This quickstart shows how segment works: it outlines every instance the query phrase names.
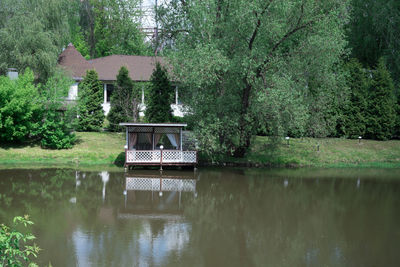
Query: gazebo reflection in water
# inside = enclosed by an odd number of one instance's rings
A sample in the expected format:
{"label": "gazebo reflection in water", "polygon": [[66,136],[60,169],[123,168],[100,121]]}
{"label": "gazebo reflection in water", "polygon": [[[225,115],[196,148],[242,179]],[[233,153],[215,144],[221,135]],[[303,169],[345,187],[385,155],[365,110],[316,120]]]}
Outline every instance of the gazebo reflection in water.
{"label": "gazebo reflection in water", "polygon": [[156,171],[152,172],[147,171],[140,172],[136,171],[133,173],[127,173],[125,179],[125,187],[124,194],[125,200],[123,213],[119,213],[119,218],[132,218],[163,219],[180,219],[183,212],[183,207],[186,200],[197,196],[196,187],[196,183],[198,178],[196,172],[188,172],[186,175],[185,172],[160,172]]}

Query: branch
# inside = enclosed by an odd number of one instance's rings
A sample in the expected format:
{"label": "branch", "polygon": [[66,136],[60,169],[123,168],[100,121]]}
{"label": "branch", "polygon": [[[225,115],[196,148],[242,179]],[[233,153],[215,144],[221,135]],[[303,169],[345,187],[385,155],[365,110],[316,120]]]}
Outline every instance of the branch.
{"label": "branch", "polygon": [[288,32],[276,43],[268,54],[266,59],[264,61],[257,69],[256,73],[256,77],[260,77],[261,72],[264,67],[269,61],[273,54],[286,39],[293,35],[297,32],[311,25],[316,21],[312,20],[311,21],[296,27],[290,31]]}
{"label": "branch", "polygon": [[253,44],[257,35],[259,29],[261,25],[261,19],[259,18],[262,16],[263,16],[271,4],[273,0],[269,0],[269,1],[260,14],[260,17],[259,17],[256,11],[255,14],[257,19],[258,17],[255,28],[251,37],[249,41],[249,45],[248,46],[249,50],[252,50]]}

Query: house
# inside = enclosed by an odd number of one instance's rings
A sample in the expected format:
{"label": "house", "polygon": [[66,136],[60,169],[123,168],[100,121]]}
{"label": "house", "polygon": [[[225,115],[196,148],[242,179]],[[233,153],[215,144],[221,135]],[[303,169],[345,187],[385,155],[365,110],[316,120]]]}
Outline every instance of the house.
{"label": "house", "polygon": [[[134,82],[143,84],[140,111],[140,115],[143,116],[143,112],[146,107],[145,102],[144,83],[149,81],[157,62],[163,65],[166,65],[162,57],[145,56],[119,55],[112,55],[95,59],[87,60],[79,53],[74,46],[70,43],[64,51],[59,55],[58,62],[58,66],[64,69],[71,77],[75,82],[71,87],[68,94],[67,101],[76,101],[79,94],[78,90],[78,86],[86,74],[86,70],[95,69],[99,75],[99,79],[103,84],[104,100],[102,106],[106,116],[110,110],[110,101],[116,79],[119,69],[123,66],[127,67],[130,77]],[[183,117],[184,114],[182,106],[178,98],[178,88],[175,84],[175,101],[171,105],[174,116]]]}

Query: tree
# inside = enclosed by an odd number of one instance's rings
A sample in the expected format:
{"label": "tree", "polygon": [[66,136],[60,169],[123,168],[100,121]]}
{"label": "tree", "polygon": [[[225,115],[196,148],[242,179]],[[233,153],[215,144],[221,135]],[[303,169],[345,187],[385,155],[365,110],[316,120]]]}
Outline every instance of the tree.
{"label": "tree", "polygon": [[15,80],[10,80],[8,77],[0,76],[0,142],[21,142],[31,137],[33,133],[37,132],[40,123],[42,113],[38,89],[33,85],[34,75],[30,69],[26,69],[24,73]]}
{"label": "tree", "polygon": [[129,76],[129,73],[127,68],[123,66],[119,71],[117,78],[116,87],[112,94],[111,101],[111,109],[107,117],[110,123],[109,130],[114,131],[120,131],[124,128],[118,125],[120,122],[124,122],[131,121],[136,122],[138,118],[139,92],[138,88],[135,86]]}
{"label": "tree", "polygon": [[149,54],[151,50],[145,42],[145,36],[140,30],[140,22],[141,11],[139,7],[141,1],[135,0],[86,0],[78,2],[79,10],[75,10],[75,13],[71,13],[71,17],[79,15],[79,21],[80,31],[75,31],[75,34],[82,34],[89,48],[90,57],[95,58],[115,54],[142,54],[140,55]]}
{"label": "tree", "polygon": [[360,136],[364,136],[366,129],[367,103],[369,82],[368,84],[367,74],[368,75],[363,67],[357,59],[353,59],[347,64],[348,72],[348,84],[350,88],[350,96],[347,104],[344,109],[344,113],[342,125],[342,130],[345,136],[349,138],[357,138]]}
{"label": "tree", "polygon": [[6,0],[0,2],[0,48],[0,72],[5,73],[7,68],[12,67],[22,70],[28,67],[32,69],[39,81],[44,81],[51,76],[57,63],[57,58],[60,50],[68,38],[68,28],[64,6],[69,1],[48,0],[42,0],[30,1],[26,0],[20,1],[14,1]]}
{"label": "tree", "polygon": [[41,141],[42,148],[63,149],[72,148],[72,147],[77,137],[72,132],[72,125],[74,120],[73,116],[69,116],[69,113],[75,113],[74,106],[65,104],[65,96],[67,95],[70,85],[74,82],[60,71],[56,71],[54,75],[48,79],[45,85],[40,86],[40,92],[42,103],[43,118],[39,130],[39,134]]}
{"label": "tree", "polygon": [[79,89],[80,95],[78,101],[78,116],[79,114],[78,126],[79,130],[84,131],[98,131],[101,129],[104,119],[104,112],[101,105],[103,101],[103,87],[101,82],[99,81],[97,72],[94,70],[88,70],[83,80],[79,85]]}
{"label": "tree", "polygon": [[399,139],[400,137],[400,94],[398,94],[397,99],[396,112],[397,110],[396,115],[396,120],[394,136]]}
{"label": "tree", "polygon": [[149,93],[149,98],[147,103],[145,112],[146,120],[153,123],[157,123],[172,122],[172,110],[170,105],[172,100],[174,90],[168,78],[166,69],[162,67],[160,63],[157,62],[156,67],[152,74],[150,81],[151,85]]}
{"label": "tree", "polygon": [[[190,1],[173,0],[159,12],[160,23],[176,48],[171,53],[171,61],[177,78],[182,84],[183,93],[193,121],[199,122],[216,136],[220,150],[238,157],[244,156],[259,125],[269,123],[276,127],[272,132],[281,135],[289,131],[288,127],[300,133],[313,129],[317,122],[321,129],[320,133],[327,135],[336,128],[337,108],[342,97],[341,88],[344,84],[342,72],[337,71],[341,59],[345,54],[344,26],[348,18],[348,2],[331,0],[321,2],[309,0],[269,1],[222,0]],[[279,104],[268,109],[273,113],[260,112],[262,106],[268,105],[267,101]],[[306,120],[310,117],[318,120],[310,123]],[[195,127],[196,132],[208,130]],[[315,114],[322,114],[318,119]]]}
{"label": "tree", "polygon": [[389,72],[386,67],[383,58],[381,58],[374,73],[368,100],[368,114],[366,122],[366,134],[367,138],[382,140],[386,140],[392,137],[396,119],[394,85]]}
{"label": "tree", "polygon": [[400,54],[400,29],[398,26],[400,23],[400,2],[396,0],[352,0],[352,9],[351,20],[348,25],[349,31],[348,35],[349,45],[352,52],[352,56],[358,58],[363,65],[368,66],[373,66],[377,65],[379,58],[384,57],[388,67],[396,81],[400,82]]}

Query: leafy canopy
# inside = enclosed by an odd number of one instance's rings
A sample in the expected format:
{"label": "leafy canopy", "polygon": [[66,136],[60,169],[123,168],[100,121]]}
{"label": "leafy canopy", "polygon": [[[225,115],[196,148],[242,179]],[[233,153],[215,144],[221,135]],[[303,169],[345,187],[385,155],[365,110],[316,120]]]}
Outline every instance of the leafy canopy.
{"label": "leafy canopy", "polygon": [[37,0],[31,1],[27,0],[17,1],[5,0],[0,2],[0,72],[5,73],[6,69],[11,67],[16,68],[21,71],[28,67],[32,70],[40,81],[44,81],[53,74],[57,62],[57,58],[61,48],[68,39],[68,26],[66,13],[64,12],[65,6],[70,1],[48,0]]}
{"label": "leafy canopy", "polygon": [[38,89],[33,85],[34,75],[30,69],[26,69],[24,73],[16,80],[12,80],[5,76],[0,76],[0,141],[5,142],[21,142],[28,138],[39,128],[42,112]]}
{"label": "leafy canopy", "polygon": [[182,83],[181,90],[191,115],[191,120],[196,122],[195,130],[198,136],[204,136],[204,131],[215,137],[209,140],[217,143],[212,144],[205,142],[202,148],[211,152],[226,152],[238,157],[243,157],[250,145],[252,137],[262,125],[266,125],[274,135],[281,135],[291,133],[298,135],[308,134],[318,136],[324,136],[334,133],[341,99],[346,90],[346,85],[341,72],[338,68],[345,53],[344,26],[348,20],[348,1],[329,0],[324,2],[309,0],[271,1],[220,0],[190,1],[172,0],[159,11],[160,22],[165,30],[164,38],[175,45],[170,57],[177,80]]}

